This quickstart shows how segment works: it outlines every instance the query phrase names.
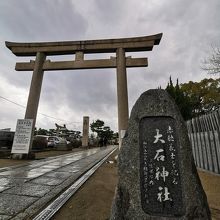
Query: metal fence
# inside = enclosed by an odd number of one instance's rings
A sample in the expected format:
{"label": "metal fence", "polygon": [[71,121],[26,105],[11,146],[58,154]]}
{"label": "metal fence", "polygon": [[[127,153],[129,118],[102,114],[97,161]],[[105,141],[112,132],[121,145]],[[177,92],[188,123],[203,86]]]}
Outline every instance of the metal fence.
{"label": "metal fence", "polygon": [[194,159],[197,166],[197,167],[214,172],[220,174],[220,107],[218,110],[211,113],[194,118],[193,119],[186,122],[188,131],[188,134],[191,142]]}

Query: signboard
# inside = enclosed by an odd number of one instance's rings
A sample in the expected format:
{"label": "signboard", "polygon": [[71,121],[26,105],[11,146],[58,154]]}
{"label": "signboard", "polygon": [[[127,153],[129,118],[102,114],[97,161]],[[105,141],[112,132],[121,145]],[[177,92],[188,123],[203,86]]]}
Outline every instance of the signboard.
{"label": "signboard", "polygon": [[33,119],[18,119],[17,122],[16,130],[12,147],[12,149],[11,153],[22,153],[26,154],[29,153],[29,149],[31,138],[33,123]]}
{"label": "signboard", "polygon": [[141,120],[139,128],[140,136],[140,175],[141,197],[142,208],[147,214],[161,216],[180,216],[184,214],[183,208],[182,195],[181,178],[179,170],[178,149],[178,142],[175,125],[175,120],[170,117],[146,117]]}

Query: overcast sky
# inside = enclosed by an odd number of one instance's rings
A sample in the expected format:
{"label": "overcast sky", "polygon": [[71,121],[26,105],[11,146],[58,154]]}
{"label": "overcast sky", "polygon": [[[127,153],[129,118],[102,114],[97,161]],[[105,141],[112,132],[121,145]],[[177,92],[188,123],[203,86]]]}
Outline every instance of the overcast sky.
{"label": "overcast sky", "polygon": [[[211,45],[219,45],[220,41],[220,0],[128,0],[122,1],[114,0],[0,0],[0,96],[26,107],[32,72],[16,72],[14,68],[17,61],[28,61],[34,58],[20,58],[15,56],[5,46],[5,41],[24,42],[29,42],[77,40],[86,40],[131,37],[145,36],[160,33],[164,33],[160,45],[154,47],[153,51],[133,54],[134,57],[148,57],[149,67],[127,69],[128,82],[129,112],[142,92],[159,86],[166,87],[170,74],[174,81],[178,78],[180,83],[191,81],[199,81],[208,76],[201,68],[201,61],[209,54]],[[113,130],[117,129],[116,69],[101,69],[99,70],[80,70],[45,72],[38,112],[60,119],[65,121],[55,120],[38,114],[36,126],[43,128],[55,128],[54,123],[67,124],[67,128],[80,130],[83,116],[89,116],[91,121],[98,119],[104,120]],[[0,128],[9,128],[15,129],[17,119],[24,118],[25,109],[0,98]],[[64,58],[58,56],[55,60]],[[65,58],[71,60],[70,55]],[[106,58],[111,56],[107,53]]]}

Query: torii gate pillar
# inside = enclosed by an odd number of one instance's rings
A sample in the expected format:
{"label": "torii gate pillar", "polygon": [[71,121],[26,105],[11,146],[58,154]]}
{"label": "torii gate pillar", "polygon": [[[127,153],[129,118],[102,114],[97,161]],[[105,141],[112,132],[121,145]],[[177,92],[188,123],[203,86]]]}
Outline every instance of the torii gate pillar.
{"label": "torii gate pillar", "polygon": [[118,48],[116,52],[117,68],[117,89],[118,109],[118,121],[119,141],[119,149],[121,146],[122,138],[123,138],[128,126],[129,111],[128,108],[128,101],[127,82],[126,63],[125,50],[122,48]]}
{"label": "torii gate pillar", "polygon": [[43,66],[44,63],[46,59],[46,55],[45,54],[41,52],[37,52],[36,54],[36,58],[34,66],[32,78],[30,88],[29,93],[26,110],[24,119],[33,119],[32,131],[30,144],[29,147],[29,154],[27,155],[18,154],[14,154],[13,153],[12,158],[16,159],[26,158],[34,158],[35,156],[33,152],[31,152],[33,139],[36,121],[37,114],[40,96],[43,78],[44,73]]}
{"label": "torii gate pillar", "polygon": [[25,118],[26,119],[32,119],[34,120],[33,127],[35,127],[36,118],[37,114],[38,107],[40,96],[41,89],[43,78],[44,71],[43,70],[43,65],[46,58],[45,54],[41,52],[39,52],[36,54],[36,58],[31,83],[28,100],[26,109]]}

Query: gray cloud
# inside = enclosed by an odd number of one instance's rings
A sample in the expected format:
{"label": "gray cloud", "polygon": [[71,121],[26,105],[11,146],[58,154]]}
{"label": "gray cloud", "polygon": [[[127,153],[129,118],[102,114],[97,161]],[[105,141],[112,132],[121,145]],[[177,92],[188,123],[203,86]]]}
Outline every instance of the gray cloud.
{"label": "gray cloud", "polygon": [[65,40],[76,39],[80,37],[85,33],[87,26],[87,21],[75,10],[75,6],[69,1],[52,0],[54,1],[52,2],[49,0],[40,0],[36,1],[22,0],[18,1],[14,0],[10,0],[6,1],[1,1],[0,5],[1,7],[1,19],[0,23],[2,28],[5,29],[9,36],[10,36],[8,40],[23,41],[46,41]]}
{"label": "gray cloud", "polygon": [[[31,72],[15,72],[14,67],[16,61],[29,59],[15,57],[4,45],[4,40],[17,41],[54,41],[127,37],[148,35],[163,32],[163,37],[159,46],[155,46],[152,52],[136,54],[134,56],[147,56],[149,60],[149,68],[136,68],[128,70],[128,87],[130,110],[136,100],[143,91],[160,86],[165,87],[171,74],[174,79],[179,78],[180,82],[186,82],[190,80],[200,80],[207,76],[200,68],[201,61],[207,54],[208,49],[211,44],[219,44],[220,26],[219,16],[220,4],[219,0],[199,0],[189,1],[176,0],[166,1],[152,0],[144,1],[129,0],[125,2],[115,0],[111,1],[95,0],[88,1],[84,0],[65,1],[59,0],[40,0],[36,1],[30,0],[9,0],[0,2],[0,26],[1,30],[0,43],[0,48],[2,56],[0,63],[0,76],[16,87],[21,88],[28,92],[31,76]],[[45,72],[39,109],[44,110],[46,114],[71,121],[81,121],[84,115],[89,115],[92,120],[98,118],[103,119],[116,130],[117,126],[116,70],[105,70],[94,70]],[[54,121],[39,115],[38,120],[39,126],[51,127]],[[0,90],[7,94],[6,88],[0,84]],[[4,114],[4,127],[9,115]],[[0,109],[0,122],[3,122],[3,114]],[[4,108],[12,109],[10,105]],[[13,126],[11,120],[8,126]],[[9,85],[8,92],[12,91]],[[23,97],[24,102],[28,97]],[[62,59],[57,56],[57,60]]]}

